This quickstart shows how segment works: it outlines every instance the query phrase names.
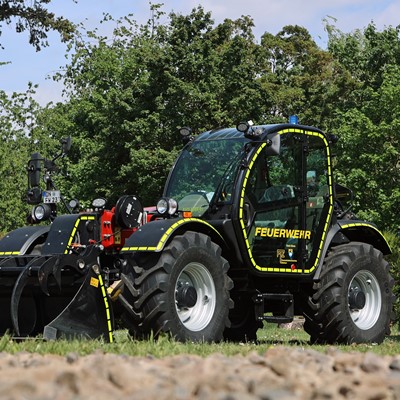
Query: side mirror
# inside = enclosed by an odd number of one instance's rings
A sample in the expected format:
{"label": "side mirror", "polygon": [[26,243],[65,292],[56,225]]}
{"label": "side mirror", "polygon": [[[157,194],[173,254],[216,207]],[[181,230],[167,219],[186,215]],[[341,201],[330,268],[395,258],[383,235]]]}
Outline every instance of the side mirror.
{"label": "side mirror", "polygon": [[40,178],[41,164],[42,158],[40,154],[41,153],[34,153],[31,155],[31,159],[28,163],[28,184],[30,188],[40,186]]}
{"label": "side mirror", "polygon": [[31,155],[31,159],[28,163],[27,172],[28,170],[28,181],[27,200],[28,204],[39,204],[42,199],[42,191],[40,187],[41,169],[41,163],[43,160],[40,153],[34,153]]}
{"label": "side mirror", "polygon": [[71,146],[71,137],[65,137],[67,138],[63,138],[60,140],[61,146],[61,151],[59,154],[55,155],[53,159],[51,160],[45,160],[45,167],[46,169],[51,171],[55,171],[56,169],[55,161],[59,158],[61,157],[61,158],[68,154],[70,150]]}
{"label": "side mirror", "polygon": [[265,139],[267,143],[266,149],[265,149],[267,157],[268,156],[279,155],[280,153],[280,134],[279,134],[275,132],[275,133],[268,134]]}
{"label": "side mirror", "polygon": [[353,194],[352,190],[340,184],[336,183],[335,186],[335,190],[336,198],[344,202],[353,200]]}
{"label": "side mirror", "polygon": [[68,138],[62,138],[60,141],[62,145],[62,154],[65,155],[70,151],[71,145],[71,137],[66,137]]}

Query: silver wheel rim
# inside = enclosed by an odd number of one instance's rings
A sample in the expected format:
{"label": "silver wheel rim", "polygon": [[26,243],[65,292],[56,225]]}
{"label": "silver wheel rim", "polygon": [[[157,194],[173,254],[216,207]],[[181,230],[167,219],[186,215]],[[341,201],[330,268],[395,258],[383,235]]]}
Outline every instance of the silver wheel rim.
{"label": "silver wheel rim", "polygon": [[372,273],[366,270],[361,270],[354,276],[349,286],[348,296],[350,296],[353,291],[361,291],[365,296],[365,303],[362,308],[352,307],[349,302],[349,305],[350,314],[353,321],[358,328],[363,330],[367,330],[374,326],[378,319],[381,311],[382,301],[382,296],[378,281]]}
{"label": "silver wheel rim", "polygon": [[[210,273],[202,263],[192,262],[185,266],[177,280],[175,291],[175,300],[177,315],[184,326],[191,331],[199,331],[205,328],[211,320],[214,314],[216,306],[216,292],[213,279]],[[196,303],[191,307],[179,306],[178,304],[177,295],[179,288],[186,285],[192,287],[196,290],[197,296]]]}

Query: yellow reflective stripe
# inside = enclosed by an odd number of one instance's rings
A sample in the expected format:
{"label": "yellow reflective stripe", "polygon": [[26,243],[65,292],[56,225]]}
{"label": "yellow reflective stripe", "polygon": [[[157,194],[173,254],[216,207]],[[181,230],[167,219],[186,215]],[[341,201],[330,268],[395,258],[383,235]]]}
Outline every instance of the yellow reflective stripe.
{"label": "yellow reflective stripe", "polygon": [[310,273],[314,271],[319,262],[325,241],[325,239],[329,229],[331,217],[333,212],[333,187],[332,174],[331,155],[328,141],[322,133],[304,130],[297,128],[291,128],[289,129],[284,129],[278,132],[278,134],[295,133],[305,134],[309,136],[315,136],[321,138],[326,146],[328,169],[329,208],[318,249],[314,265],[308,270],[295,269],[274,267],[262,267],[257,264],[253,257],[245,226],[243,219],[243,211],[245,190],[250,173],[256,159],[265,146],[267,144],[262,144],[253,157],[250,163],[244,179],[243,186],[240,198],[239,214],[239,218],[243,233],[248,254],[252,264],[257,270],[264,272],[299,273]]}
{"label": "yellow reflective stripe", "polygon": [[21,253],[18,251],[8,251],[6,252],[0,252],[0,256],[18,255]]}
{"label": "yellow reflective stripe", "polygon": [[358,223],[350,223],[343,225],[341,225],[341,229],[343,229],[355,227],[361,227],[359,226],[371,228],[378,232],[384,239],[384,236],[380,230],[374,226],[368,223],[356,222]]}
{"label": "yellow reflective stripe", "polygon": [[68,254],[69,253],[69,249],[75,236],[76,232],[80,222],[83,221],[89,220],[93,220],[96,218],[93,216],[81,216],[76,220],[72,231],[66,248],[64,252],[64,254]]}
{"label": "yellow reflective stripe", "polygon": [[240,195],[239,214],[239,219],[243,234],[245,241],[245,243],[249,257],[253,266],[258,269],[262,268],[257,265],[253,257],[250,244],[248,238],[245,223],[244,225],[243,213],[245,194],[245,189],[247,185],[247,182],[249,178],[251,170],[258,156],[263,149],[266,145],[266,143],[263,143],[256,152],[250,162],[245,175],[243,183],[242,190]]}
{"label": "yellow reflective stripe", "polygon": [[363,226],[372,228],[373,229],[374,229],[380,233],[380,232],[377,228],[372,225],[367,223],[362,223],[358,222],[356,223],[348,223],[344,225],[341,225],[341,229],[345,229],[347,228]]}
{"label": "yellow reflective stripe", "polygon": [[[183,220],[178,220],[177,222],[170,226],[161,238],[156,248],[156,251],[160,251],[163,247],[168,238],[173,231],[178,227],[184,223],[185,223],[185,219],[181,219]],[[193,219],[189,219],[187,220],[191,220]]]}
{"label": "yellow reflective stripe", "polygon": [[200,219],[196,218],[187,218],[179,220],[177,222],[172,225],[171,226],[164,234],[160,240],[157,246],[156,250],[159,251],[163,248],[165,243],[168,239],[171,233],[177,228],[181,225],[186,223],[189,222],[198,222],[206,225],[213,230],[218,233],[219,236],[221,236],[219,232],[210,224]]}
{"label": "yellow reflective stripe", "polygon": [[111,344],[113,341],[113,331],[112,326],[111,315],[109,306],[108,299],[106,291],[101,274],[97,274],[99,281],[101,289],[105,307],[106,311],[107,325],[108,329],[109,341]]}
{"label": "yellow reflective stripe", "polygon": [[329,207],[327,216],[323,230],[317,253],[315,262],[313,266],[308,270],[304,270],[304,273],[310,273],[314,271],[318,264],[320,260],[321,255],[325,242],[326,236],[329,230],[331,217],[333,212],[333,187],[332,174],[331,155],[330,151],[329,144],[326,139],[325,136],[320,133],[314,132],[305,131],[305,133],[312,136],[316,136],[322,139],[325,144],[327,153],[328,175],[327,173],[328,179],[329,201]]}
{"label": "yellow reflective stripe", "polygon": [[158,249],[155,247],[147,247],[143,246],[141,247],[123,247],[121,250],[121,252],[128,251],[155,251]]}

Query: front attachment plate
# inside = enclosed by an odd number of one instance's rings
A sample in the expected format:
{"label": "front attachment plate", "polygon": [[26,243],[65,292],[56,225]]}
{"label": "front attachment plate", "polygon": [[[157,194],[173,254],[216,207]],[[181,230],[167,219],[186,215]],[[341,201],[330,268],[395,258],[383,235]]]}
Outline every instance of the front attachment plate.
{"label": "front attachment plate", "polygon": [[102,338],[108,342],[113,342],[113,336],[114,320],[112,310],[109,305],[109,299],[98,266],[94,265],[89,271],[83,283],[75,296],[64,310],[52,322],[45,326],[43,335],[44,339],[53,340],[60,338],[70,339],[77,338],[88,338],[93,339],[98,338]]}

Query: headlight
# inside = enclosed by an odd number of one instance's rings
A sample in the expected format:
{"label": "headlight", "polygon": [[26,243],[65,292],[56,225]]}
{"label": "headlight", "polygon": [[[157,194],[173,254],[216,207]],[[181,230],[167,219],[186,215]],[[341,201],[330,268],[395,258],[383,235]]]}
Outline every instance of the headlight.
{"label": "headlight", "polygon": [[178,209],[178,205],[177,201],[171,198],[162,197],[158,202],[157,205],[157,212],[162,215],[163,215],[167,214],[172,215],[176,213]]}
{"label": "headlight", "polygon": [[40,204],[36,206],[35,206],[32,211],[32,219],[38,222],[46,220],[50,218],[51,214],[51,208],[49,205],[45,204]]}
{"label": "headlight", "polygon": [[78,210],[80,205],[78,200],[76,199],[71,199],[68,204],[68,205],[70,209],[70,210],[74,211]]}
{"label": "headlight", "polygon": [[100,209],[104,209],[106,204],[106,199],[104,198],[95,198],[92,203],[92,207],[98,210]]}

